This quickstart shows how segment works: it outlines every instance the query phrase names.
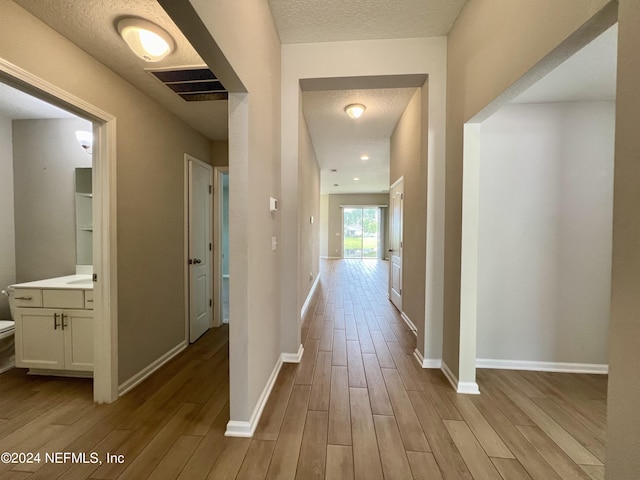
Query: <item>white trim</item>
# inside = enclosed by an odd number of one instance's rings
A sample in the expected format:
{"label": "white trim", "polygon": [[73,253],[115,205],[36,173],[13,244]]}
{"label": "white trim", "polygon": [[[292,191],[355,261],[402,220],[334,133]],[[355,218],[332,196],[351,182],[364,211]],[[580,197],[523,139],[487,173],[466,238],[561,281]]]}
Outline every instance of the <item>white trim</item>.
{"label": "white trim", "polygon": [[320,256],[320,258],[327,259],[341,259],[342,257],[326,256]]}
{"label": "white trim", "polygon": [[301,309],[299,323],[302,323],[314,295],[320,279],[321,273],[319,272],[315,279],[315,280]]}
{"label": "white trim", "polygon": [[222,274],[223,269],[222,246],[223,200],[223,174],[229,175],[229,166],[222,167],[213,166],[214,178],[213,183],[214,187],[213,198],[213,280],[213,301],[214,305],[213,318],[213,326],[216,327],[229,323],[229,318],[225,319],[223,314],[222,287],[222,279],[229,278],[229,274]]}
{"label": "white trim", "polygon": [[403,182],[403,176],[400,176],[394,183],[390,185],[389,190],[390,190],[400,183],[401,182]]}
{"label": "white trim", "polygon": [[300,363],[304,350],[303,345],[301,344],[297,353],[293,354],[289,353],[282,353],[281,356],[281,361],[284,363]]}
{"label": "white trim", "polygon": [[426,360],[416,347],[413,354],[416,359],[421,367],[425,369],[442,369],[442,359],[435,359],[427,358]]}
{"label": "white trim", "polygon": [[441,370],[450,383],[453,387],[456,392],[462,394],[480,394],[479,388],[476,382],[460,382],[448,366],[443,359],[441,366]]}
{"label": "white trim", "polygon": [[94,285],[94,366],[93,399],[99,403],[110,403],[118,398],[117,383],[117,257],[116,245],[117,241],[116,162],[116,120],[114,116],[11,63],[0,57],[0,77],[17,88],[50,103],[66,109],[94,123],[94,149],[93,157],[94,199],[93,203],[94,235],[93,247],[94,270],[98,276],[98,281]]}
{"label": "white trim", "polygon": [[185,340],[151,363],[141,371],[137,373],[122,384],[118,388],[119,395],[121,396],[130,391],[142,382],[176,356],[187,348],[188,342]]}
{"label": "white trim", "polygon": [[559,362],[528,361],[495,359],[482,359],[478,358],[476,361],[476,368],[519,370],[570,373],[603,374],[608,374],[608,364],[603,364],[573,363]]}
{"label": "white trim", "polygon": [[401,317],[409,327],[413,334],[417,336],[417,328],[413,322],[411,320],[404,312],[399,312],[401,313]]}
{"label": "white trim", "polygon": [[227,424],[227,428],[224,435],[230,437],[252,437],[268,400],[283,363],[282,354],[276,363],[276,364],[263,390],[253,411],[249,421],[238,421],[230,420]]}
{"label": "white trim", "polygon": [[223,274],[222,277],[224,279],[229,279],[230,277],[230,275],[228,274]]}

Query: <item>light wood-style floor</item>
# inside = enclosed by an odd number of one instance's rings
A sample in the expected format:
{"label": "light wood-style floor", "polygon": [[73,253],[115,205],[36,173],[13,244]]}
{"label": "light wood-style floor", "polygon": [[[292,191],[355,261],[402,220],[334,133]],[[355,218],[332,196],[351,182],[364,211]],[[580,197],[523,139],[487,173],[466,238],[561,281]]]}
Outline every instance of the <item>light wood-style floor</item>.
{"label": "light wood-style floor", "polygon": [[479,370],[480,396],[456,395],[440,371],[420,369],[412,354],[417,340],[386,298],[387,264],[376,260],[324,261],[321,288],[303,328],[304,357],[300,365],[284,364],[253,439],[223,437],[228,415],[228,327],[212,331],[129,394],[110,405],[98,406],[91,403],[90,380],[28,377],[19,369],[0,376],[0,452],[98,452],[102,461],[107,452],[124,456],[124,464],[0,464],[0,480],[48,479],[250,479],[362,479],[533,480],[603,479],[606,376]]}

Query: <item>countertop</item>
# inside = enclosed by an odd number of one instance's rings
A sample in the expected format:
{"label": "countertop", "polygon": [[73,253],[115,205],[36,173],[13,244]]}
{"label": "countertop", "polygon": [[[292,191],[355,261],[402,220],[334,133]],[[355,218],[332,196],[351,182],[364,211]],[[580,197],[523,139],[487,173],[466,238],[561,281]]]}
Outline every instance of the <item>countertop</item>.
{"label": "countertop", "polygon": [[11,285],[9,288],[19,289],[20,288],[30,288],[53,289],[69,289],[92,290],[93,286],[92,275],[84,274],[73,275],[60,277],[35,281]]}

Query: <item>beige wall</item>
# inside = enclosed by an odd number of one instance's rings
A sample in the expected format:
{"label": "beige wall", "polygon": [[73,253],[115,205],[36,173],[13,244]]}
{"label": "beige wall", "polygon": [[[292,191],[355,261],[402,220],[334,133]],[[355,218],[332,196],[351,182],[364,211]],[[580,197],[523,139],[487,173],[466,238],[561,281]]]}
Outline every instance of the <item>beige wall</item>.
{"label": "beige wall", "polygon": [[[301,309],[319,272],[320,238],[320,171],[307,125],[300,110],[299,151],[299,234],[299,250],[298,299],[298,308]],[[313,216],[313,223],[310,222]]]}
{"label": "beige wall", "polygon": [[427,147],[422,145],[427,143],[427,122],[422,122],[423,112],[428,112],[428,83],[422,88],[417,89],[399,121],[391,137],[390,148],[390,184],[394,184],[399,178],[403,177],[404,198],[403,209],[403,236],[402,305],[403,311],[417,328],[418,349],[424,355],[425,327],[425,269],[413,267],[417,265],[424,265],[426,261],[427,186]]}
{"label": "beige wall", "polygon": [[640,75],[640,37],[637,32],[640,21],[640,3],[635,0],[621,0],[619,7],[619,22],[615,161],[614,178],[612,294],[611,320],[609,327],[609,380],[606,452],[606,479],[615,480],[640,478],[640,416],[637,409],[640,404],[640,323],[637,318],[640,307],[640,249],[640,216],[638,210],[640,203],[640,171],[638,167],[640,144],[638,129],[640,122],[640,91],[637,86]]}
{"label": "beige wall", "polygon": [[[329,257],[342,257],[343,222],[341,205],[357,206],[382,205],[389,205],[389,194],[333,194],[328,196],[327,239]],[[383,237],[385,241],[385,245],[382,252],[386,252],[386,245],[388,237],[388,217],[385,211],[382,221],[384,228]]]}
{"label": "beige wall", "polygon": [[320,232],[319,230],[320,238],[320,257],[329,257],[328,251],[328,227],[329,205],[329,194],[324,194],[320,196],[320,210],[319,214]]}
{"label": "beige wall", "polygon": [[[273,214],[269,212],[269,197],[280,198],[280,45],[267,2],[256,0],[233,2],[225,0],[192,0],[180,3],[167,1],[161,2],[203,58],[230,91],[229,105],[230,231],[230,276],[233,280],[230,285],[230,364],[231,422],[229,428],[246,429],[262,392],[282,352],[280,317],[280,262],[284,244],[280,231],[281,211]],[[271,237],[277,237],[279,244],[276,252],[271,249]],[[187,17],[191,7],[199,18]],[[295,230],[288,234],[297,236],[297,221]],[[290,296],[297,305],[296,294]]]}
{"label": "beige wall", "polygon": [[14,3],[5,1],[0,4],[0,57],[115,116],[117,120],[116,159],[117,164],[118,334],[118,380],[120,384],[185,340],[183,252],[183,206],[184,200],[183,175],[185,151],[205,161],[210,158],[210,142],[113,72]]}
{"label": "beige wall", "polygon": [[553,0],[542,0],[534,2],[527,0],[476,0],[467,3],[453,27],[448,38],[446,146],[444,292],[443,359],[460,381],[475,382],[474,368],[459,372],[460,343],[471,342],[475,345],[475,327],[472,339],[460,338],[460,300],[462,213],[462,173],[463,125],[546,56],[606,4],[606,0],[569,0],[560,3]]}
{"label": "beige wall", "polygon": [[[13,166],[12,135],[12,123],[10,119],[0,117],[0,290],[16,282],[15,259],[15,234],[14,211]],[[6,295],[0,295],[0,319],[11,319],[8,301]]]}
{"label": "beige wall", "polygon": [[229,160],[228,141],[212,141],[211,144],[211,165],[218,167],[224,167],[229,165]]}
{"label": "beige wall", "polygon": [[20,283],[74,274],[76,269],[75,168],[92,167],[92,158],[78,143],[75,136],[75,130],[92,131],[91,122],[80,119],[43,119],[39,120],[13,120],[13,142],[14,172],[16,281]]}

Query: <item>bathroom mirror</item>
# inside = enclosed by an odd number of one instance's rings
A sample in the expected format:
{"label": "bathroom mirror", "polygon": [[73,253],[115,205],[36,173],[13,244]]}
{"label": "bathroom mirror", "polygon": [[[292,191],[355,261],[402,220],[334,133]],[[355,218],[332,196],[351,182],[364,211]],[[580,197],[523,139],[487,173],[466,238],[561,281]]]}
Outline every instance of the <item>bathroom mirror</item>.
{"label": "bathroom mirror", "polygon": [[93,260],[92,250],[93,238],[92,205],[92,168],[75,168],[75,198],[76,220],[76,265],[93,265]]}

